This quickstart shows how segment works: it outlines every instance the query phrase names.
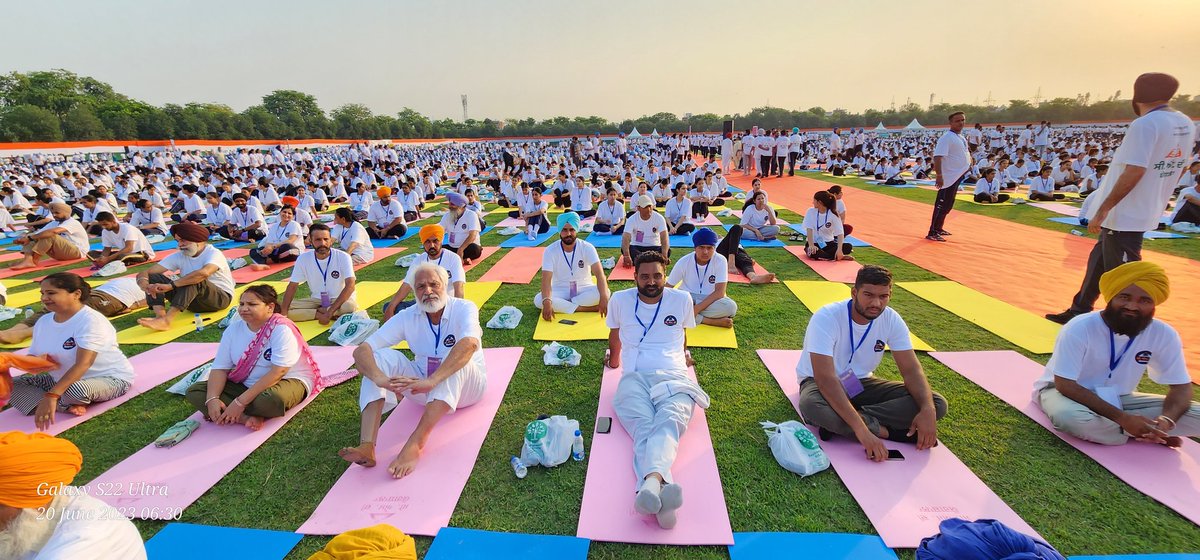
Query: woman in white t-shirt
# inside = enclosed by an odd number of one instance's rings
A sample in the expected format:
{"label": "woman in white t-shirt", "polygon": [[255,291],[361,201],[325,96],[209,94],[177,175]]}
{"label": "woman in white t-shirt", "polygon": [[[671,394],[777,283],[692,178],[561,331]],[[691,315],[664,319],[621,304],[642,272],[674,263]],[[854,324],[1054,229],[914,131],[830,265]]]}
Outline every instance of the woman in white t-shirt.
{"label": "woman in white t-shirt", "polygon": [[280,210],[279,221],[271,226],[266,236],[260,242],[260,246],[250,250],[248,256],[255,264],[262,265],[289,262],[294,262],[303,249],[303,236],[300,226],[294,219],[295,210],[290,206],[285,206]]}
{"label": "woman in white t-shirt", "polygon": [[766,204],[765,193],[759,192],[753,199],[753,205],[744,209],[739,225],[743,227],[742,239],[764,241],[770,241],[777,237],[780,229],[773,209]]}
{"label": "woman in white t-shirt", "polygon": [[1041,168],[1039,176],[1032,178],[1029,183],[1029,190],[1028,199],[1034,201],[1052,201],[1064,199],[1065,195],[1055,192],[1055,181],[1051,176],[1052,172],[1052,168],[1048,166]]}
{"label": "woman in white t-shirt", "polygon": [[844,242],[845,236],[842,223],[836,212],[836,200],[833,195],[826,191],[819,191],[814,194],[813,207],[807,211],[802,226],[806,233],[806,254],[811,258],[818,260],[855,260],[849,253],[854,249],[850,244]]}
{"label": "woman in white t-shirt", "polygon": [[616,187],[608,187],[606,193],[607,200],[598,205],[594,229],[594,233],[622,235],[626,218],[624,203],[618,199],[618,192]]}
{"label": "woman in white t-shirt", "polygon": [[974,190],[974,201],[983,204],[1002,203],[1008,201],[1011,195],[1000,193],[1000,181],[997,170],[993,168],[985,168],[982,172],[982,176],[976,183]]}
{"label": "woman in white t-shirt", "polygon": [[681,184],[676,190],[675,196],[667,201],[664,211],[664,218],[666,219],[669,235],[690,235],[696,228],[690,221],[693,211],[694,201],[688,198],[688,192]]}
{"label": "woman in white t-shirt", "polygon": [[10,405],[25,415],[33,415],[38,430],[44,430],[54,423],[56,413],[66,411],[78,416],[86,413],[87,406],[116,398],[126,393],[134,380],[135,374],[132,366],[117,345],[116,331],[111,322],[100,313],[85,305],[91,294],[89,285],[77,275],[63,272],[47,276],[39,285],[47,312],[34,326],[29,355],[45,357],[57,365],[43,373],[22,375],[14,379]]}
{"label": "woman in white t-shirt", "polygon": [[248,287],[241,296],[237,309],[239,320],[232,320],[222,335],[208,379],[191,385],[187,392],[187,400],[209,420],[221,424],[241,423],[253,430],[260,430],[265,419],[283,416],[290,409],[321,389],[320,371],[304,338],[292,322],[278,313],[279,305],[275,289],[265,284]]}
{"label": "woman in white t-shirt", "polygon": [[373,197],[369,191],[367,183],[359,183],[355,192],[350,193],[348,203],[354,214],[356,221],[361,221],[367,219],[367,214],[374,201]]}

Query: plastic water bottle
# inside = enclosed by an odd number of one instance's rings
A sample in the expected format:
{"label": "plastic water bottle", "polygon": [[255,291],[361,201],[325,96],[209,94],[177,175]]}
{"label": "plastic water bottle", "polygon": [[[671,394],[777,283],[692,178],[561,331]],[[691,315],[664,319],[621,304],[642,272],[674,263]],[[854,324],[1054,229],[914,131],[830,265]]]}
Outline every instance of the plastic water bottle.
{"label": "plastic water bottle", "polygon": [[582,461],[585,457],[585,453],[584,442],[580,430],[576,430],[574,441],[572,447],[572,458],[576,461]]}
{"label": "plastic water bottle", "polygon": [[203,324],[203,320],[200,313],[194,313],[194,323],[196,332],[202,331],[204,327]]}
{"label": "plastic water bottle", "polygon": [[522,479],[526,477],[528,472],[526,467],[517,456],[511,456],[510,462],[515,474],[518,479]]}
{"label": "plastic water bottle", "polygon": [[1073,235],[1078,236],[1085,236],[1085,233],[1082,231],[1077,229],[1073,229],[1069,232]]}

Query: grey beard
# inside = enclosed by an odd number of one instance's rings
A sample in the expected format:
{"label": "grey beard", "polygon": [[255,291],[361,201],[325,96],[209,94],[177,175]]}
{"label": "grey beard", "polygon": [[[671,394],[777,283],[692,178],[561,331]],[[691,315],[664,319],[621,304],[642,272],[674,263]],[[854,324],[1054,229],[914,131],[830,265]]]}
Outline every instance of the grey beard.
{"label": "grey beard", "polygon": [[422,299],[417,301],[418,307],[424,312],[429,314],[436,313],[444,308],[446,303],[446,296],[442,296],[435,302],[427,302]]}
{"label": "grey beard", "polygon": [[[39,508],[24,508],[8,525],[4,531],[0,531],[0,558],[20,558],[43,548],[52,536],[58,524],[58,517],[48,520],[46,514],[39,515]],[[66,501],[63,496],[57,496],[46,508],[53,508],[56,513],[62,510],[59,506]]]}

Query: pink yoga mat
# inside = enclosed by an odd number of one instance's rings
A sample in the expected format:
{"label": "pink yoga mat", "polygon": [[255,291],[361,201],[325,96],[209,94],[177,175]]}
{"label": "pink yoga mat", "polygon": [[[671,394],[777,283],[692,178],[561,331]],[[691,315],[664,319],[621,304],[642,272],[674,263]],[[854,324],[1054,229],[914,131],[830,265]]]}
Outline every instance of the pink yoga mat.
{"label": "pink yoga mat", "polygon": [[1028,205],[1071,217],[1078,217],[1081,209],[1081,207],[1058,202],[1029,202]]}
{"label": "pink yoga mat", "polygon": [[[618,265],[606,273],[609,280],[621,280],[634,281],[634,267],[626,267]],[[728,276],[728,283],[749,284],[750,280],[745,276],[741,275],[740,272],[731,272]],[[758,274],[765,274],[767,271],[755,261],[754,266],[754,271]],[[773,284],[779,281],[773,280]]]}
{"label": "pink yoga mat", "polygon": [[862,264],[856,261],[828,261],[811,259],[806,255],[804,246],[800,245],[785,246],[786,250],[827,280],[835,282],[852,283],[856,280],[857,272],[862,268]]}
{"label": "pink yoga mat", "polygon": [[[886,441],[888,449],[899,449],[907,460],[876,463],[866,460],[862,446],[856,441],[838,437],[821,444],[833,467],[889,548],[916,548],[922,539],[939,532],[938,524],[944,519],[958,517],[973,520],[982,518],[999,520],[1015,530],[1030,535],[1038,534],[955,456],[944,443],[928,451],[918,451],[914,445]],[[799,387],[794,368],[802,353],[798,350],[758,350],[759,355],[794,407],[798,409]]]}
{"label": "pink yoga mat", "polygon": [[404,247],[393,247],[374,248],[373,253],[374,257],[372,261],[367,263],[358,264],[353,267],[356,272],[366,267],[376,263],[381,262],[406,250]]}
{"label": "pink yoga mat", "polygon": [[[89,282],[94,285],[99,285],[98,282],[103,282],[116,277],[103,278],[99,277],[91,278],[91,276],[95,271],[89,265],[67,271],[85,278],[89,278]],[[176,252],[178,249],[169,249],[167,250],[156,251],[155,258],[147,262],[128,266],[131,268],[157,262]],[[136,275],[136,271],[123,275],[121,277]]]}
{"label": "pink yoga mat", "polygon": [[464,265],[464,272],[470,271],[499,250],[499,247],[482,247],[481,256],[468,265]]}
{"label": "pink yoga mat", "polygon": [[1085,441],[1054,429],[1048,418],[1032,398],[1033,386],[1044,370],[1044,366],[1014,351],[984,351],[980,352],[935,352],[930,355],[1023,413],[1073,447],[1094,460],[1134,488],[1170,508],[1195,523],[1200,524],[1200,444],[1185,437],[1181,448],[1173,449],[1161,445],[1131,442],[1123,446],[1106,446]]}
{"label": "pink yoga mat", "polygon": [[[678,523],[674,529],[666,530],[659,527],[655,518],[637,513],[634,508],[637,479],[633,469],[633,448],[632,441],[617,419],[612,403],[621,375],[619,371],[606,368],[602,379],[597,416],[613,418],[610,434],[592,434],[588,468],[580,514],[577,536],[602,541],[647,544],[682,545],[731,545],[733,537],[704,409],[696,405],[690,424],[680,441],[677,459],[672,470],[675,481],[684,488],[684,505],[677,513]],[[695,380],[694,370],[689,369],[689,375]]]}
{"label": "pink yoga mat", "polygon": [[331,535],[379,523],[387,523],[409,534],[435,536],[441,527],[447,526],[522,353],[523,347],[485,349],[488,377],[488,389],[482,401],[446,416],[434,430],[415,471],[404,479],[394,480],[386,467],[399,452],[420,419],[424,409],[420,404],[405,400],[390,413],[380,430],[377,447],[377,465],[371,469],[352,464],[329,491],[312,515],[296,532],[307,534]]}
{"label": "pink yoga mat", "polygon": [[242,258],[249,264],[232,272],[232,277],[236,284],[244,284],[256,281],[278,272],[292,267],[295,262],[280,263],[268,265],[268,268],[264,270],[255,270],[251,267],[252,263],[248,257],[249,249],[245,248],[235,248],[222,251],[227,259]]}
{"label": "pink yoga mat", "polygon": [[[87,486],[91,494],[135,518],[175,520],[181,511],[192,504],[313,400],[309,398],[292,408],[283,417],[268,420],[260,431],[252,431],[241,425],[220,426],[204,420],[198,411],[187,418],[202,424],[188,439],[172,448],[158,448],[151,443],[91,481]],[[323,374],[330,375],[346,370],[353,362],[354,347],[313,346],[312,350]]]}
{"label": "pink yoga mat", "polygon": [[0,279],[13,277],[21,274],[32,273],[58,267],[83,261],[83,259],[77,259],[65,261],[60,261],[48,258],[45,258],[39,261],[39,267],[19,270],[14,270],[10,267],[0,268]]}
{"label": "pink yoga mat", "polygon": [[480,277],[479,281],[499,281],[512,284],[528,284],[540,270],[543,254],[546,249],[542,247],[517,247],[511,249],[485,273]]}
{"label": "pink yoga mat", "polygon": [[[44,432],[50,435],[56,435],[84,422],[196,367],[213,358],[217,347],[217,343],[171,343],[159,346],[130,358],[136,376],[128,391],[118,398],[88,406],[87,411],[82,417],[61,411],[56,414],[56,421]],[[36,429],[32,416],[24,416],[17,410],[11,408],[0,412],[0,432],[18,430],[33,433]],[[22,350],[23,355],[28,350]]]}

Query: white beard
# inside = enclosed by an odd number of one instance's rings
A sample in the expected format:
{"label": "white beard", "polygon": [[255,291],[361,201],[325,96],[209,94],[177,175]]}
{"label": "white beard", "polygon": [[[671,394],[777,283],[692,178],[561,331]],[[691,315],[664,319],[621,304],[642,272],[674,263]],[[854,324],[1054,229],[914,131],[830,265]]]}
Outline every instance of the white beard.
{"label": "white beard", "polygon": [[[54,533],[59,519],[57,515],[52,519],[47,519],[45,513],[39,514],[39,508],[24,508],[8,525],[4,531],[0,531],[0,558],[21,558],[44,547]],[[56,512],[61,513],[61,508],[55,506],[65,501],[62,496],[57,496],[46,508],[53,507]]]}
{"label": "white beard", "polygon": [[444,308],[446,304],[446,297],[442,296],[437,301],[427,302],[423,299],[417,302],[418,307],[425,313],[430,314],[436,313]]}

